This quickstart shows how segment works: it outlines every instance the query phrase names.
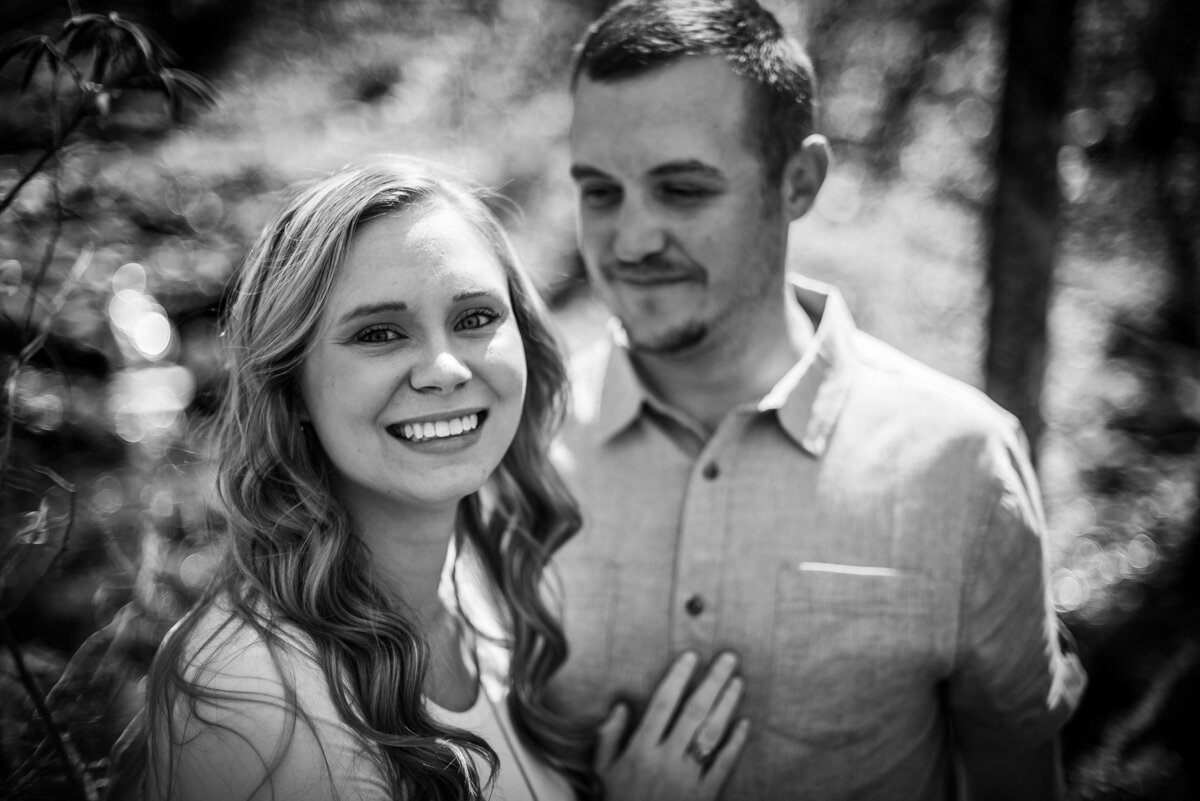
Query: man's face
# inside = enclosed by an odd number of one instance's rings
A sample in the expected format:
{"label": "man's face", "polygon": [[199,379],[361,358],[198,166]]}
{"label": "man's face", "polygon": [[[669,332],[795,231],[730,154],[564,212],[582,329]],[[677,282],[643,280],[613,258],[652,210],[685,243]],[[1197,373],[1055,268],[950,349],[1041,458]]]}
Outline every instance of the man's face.
{"label": "man's face", "polygon": [[764,176],[757,150],[749,138],[750,87],[720,57],[690,57],[646,74],[609,83],[581,79],[575,92],[571,136],[572,174],[578,189],[577,219],[579,244],[593,287],[624,326],[632,349],[645,353],[684,354],[713,345],[747,327],[781,298],[788,221],[781,207],[779,190]]}

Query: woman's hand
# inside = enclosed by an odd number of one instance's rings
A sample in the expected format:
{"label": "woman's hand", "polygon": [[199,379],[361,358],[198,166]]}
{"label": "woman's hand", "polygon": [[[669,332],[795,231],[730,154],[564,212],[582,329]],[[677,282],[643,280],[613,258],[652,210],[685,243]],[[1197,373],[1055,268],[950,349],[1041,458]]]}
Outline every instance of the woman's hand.
{"label": "woman's hand", "polygon": [[685,698],[685,692],[697,663],[697,656],[689,651],[678,658],[654,692],[645,713],[621,754],[616,752],[628,724],[629,708],[618,703],[599,729],[594,767],[604,782],[607,798],[616,800],[655,799],[661,801],[704,801],[717,798],[747,740],[748,720],[733,721],[733,715],[744,690],[744,680],[733,675],[738,660],[730,651],[719,655],[693,692]]}

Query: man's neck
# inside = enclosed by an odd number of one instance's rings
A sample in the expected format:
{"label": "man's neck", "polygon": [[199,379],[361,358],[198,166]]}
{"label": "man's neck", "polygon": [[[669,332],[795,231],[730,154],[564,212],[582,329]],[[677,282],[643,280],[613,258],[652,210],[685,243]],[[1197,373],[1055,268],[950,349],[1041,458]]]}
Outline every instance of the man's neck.
{"label": "man's neck", "polygon": [[743,404],[762,399],[797,362],[811,343],[814,335],[814,324],[796,301],[789,286],[784,301],[777,314],[763,315],[750,322],[743,334],[703,345],[691,353],[668,355],[633,353],[633,363],[643,383],[660,399],[690,416],[710,434],[731,410]]}

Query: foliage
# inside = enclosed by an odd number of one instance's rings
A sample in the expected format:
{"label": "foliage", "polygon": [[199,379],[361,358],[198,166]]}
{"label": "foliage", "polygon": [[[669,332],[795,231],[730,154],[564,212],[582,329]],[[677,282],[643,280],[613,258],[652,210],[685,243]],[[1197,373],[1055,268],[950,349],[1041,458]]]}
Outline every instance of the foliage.
{"label": "foliage", "polygon": [[[139,632],[148,622],[128,609],[87,639],[47,693],[38,673],[52,672],[30,660],[11,626],[27,597],[76,545],[71,539],[78,512],[77,486],[44,462],[48,452],[38,446],[41,435],[56,429],[67,414],[74,372],[65,361],[60,314],[71,295],[78,292],[92,262],[92,247],[80,247],[65,275],[53,275],[66,211],[63,193],[63,171],[72,138],[85,124],[105,125],[115,99],[132,90],[159,94],[176,116],[190,103],[212,101],[211,91],[202,79],[173,67],[170,51],[147,29],[115,14],[74,14],[56,34],[25,37],[0,49],[0,70],[13,64],[21,65],[20,91],[44,105],[49,135],[42,153],[19,173],[0,200],[0,215],[19,218],[27,211],[16,202],[39,183],[48,192],[51,223],[34,269],[28,272],[17,259],[3,262],[4,317],[8,343],[0,359],[5,374],[0,465],[3,507],[0,519],[16,522],[3,545],[0,579],[0,632],[15,674],[35,715],[21,724],[20,701],[5,691],[3,750],[4,796],[19,797],[34,793],[97,799],[105,792],[108,748],[115,739],[107,729],[127,723],[129,673],[122,668],[139,642],[158,643],[154,633]],[[46,785],[47,777],[58,777],[57,791]],[[124,709],[113,710],[124,699]]]}

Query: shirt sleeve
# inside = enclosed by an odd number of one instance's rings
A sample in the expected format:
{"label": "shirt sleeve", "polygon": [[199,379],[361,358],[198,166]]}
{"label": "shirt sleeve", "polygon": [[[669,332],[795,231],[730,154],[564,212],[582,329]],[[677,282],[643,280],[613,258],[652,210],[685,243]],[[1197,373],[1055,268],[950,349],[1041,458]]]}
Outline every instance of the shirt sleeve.
{"label": "shirt sleeve", "polygon": [[991,447],[986,461],[995,486],[990,507],[984,511],[983,522],[969,544],[964,571],[954,669],[948,684],[948,700],[956,737],[986,748],[1023,749],[1052,738],[1071,715],[1087,682],[1070,638],[1050,604],[1046,589],[1046,540],[1040,493],[1021,433],[1016,429]]}

